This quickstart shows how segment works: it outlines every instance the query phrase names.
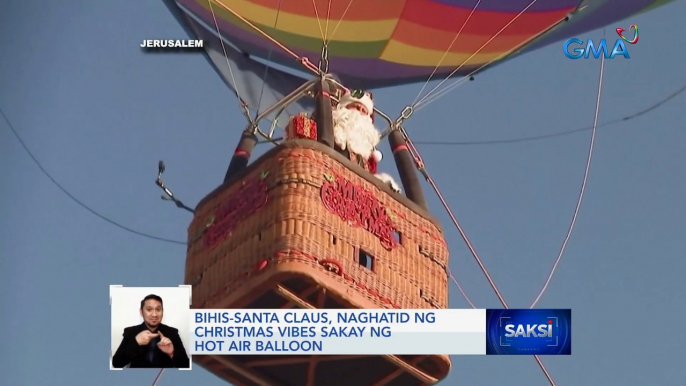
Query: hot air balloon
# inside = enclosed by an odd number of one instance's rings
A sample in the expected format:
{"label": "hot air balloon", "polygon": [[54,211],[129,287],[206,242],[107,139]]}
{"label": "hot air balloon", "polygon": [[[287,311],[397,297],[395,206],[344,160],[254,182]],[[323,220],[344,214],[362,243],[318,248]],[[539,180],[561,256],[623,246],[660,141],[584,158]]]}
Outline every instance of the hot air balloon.
{"label": "hot air balloon", "polygon": [[[384,136],[389,140],[404,192],[398,192],[372,174],[369,167],[334,146],[331,109],[351,90],[390,87],[438,78],[469,76],[530,51],[608,25],[665,4],[672,0],[290,0],[163,0],[190,37],[203,40],[207,60],[240,100],[248,120],[222,184],[198,203],[188,233],[185,283],[193,285],[193,308],[397,308],[438,309],[448,307],[448,249],[439,223],[429,212],[418,180],[416,155],[402,127],[415,106],[408,106],[396,120],[375,108],[375,113],[389,124]],[[235,385],[404,385],[433,385],[446,377],[452,365],[448,356],[277,356],[206,355],[193,357],[194,362]],[[278,144],[250,164],[248,160],[259,136]],[[277,141],[276,128],[286,129],[284,141]],[[259,125],[268,121],[268,130]]]}

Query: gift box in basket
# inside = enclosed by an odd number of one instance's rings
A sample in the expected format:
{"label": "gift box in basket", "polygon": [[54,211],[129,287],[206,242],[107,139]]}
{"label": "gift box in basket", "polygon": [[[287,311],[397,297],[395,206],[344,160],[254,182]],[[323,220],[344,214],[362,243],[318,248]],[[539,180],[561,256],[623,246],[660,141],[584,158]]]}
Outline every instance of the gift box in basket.
{"label": "gift box in basket", "polygon": [[298,115],[291,117],[286,130],[286,140],[301,139],[306,139],[317,140],[317,125],[315,121],[308,117],[306,113],[302,113]]}

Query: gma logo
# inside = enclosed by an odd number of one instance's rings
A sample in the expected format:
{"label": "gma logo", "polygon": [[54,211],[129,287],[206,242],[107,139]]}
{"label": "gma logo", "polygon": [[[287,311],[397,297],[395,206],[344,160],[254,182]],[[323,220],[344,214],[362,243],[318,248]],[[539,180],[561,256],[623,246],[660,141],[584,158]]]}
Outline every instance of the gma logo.
{"label": "gma logo", "polygon": [[[611,52],[608,51],[608,47],[606,39],[601,39],[597,48],[592,39],[590,39],[586,42],[584,48],[584,41],[574,38],[566,41],[564,45],[564,55],[571,59],[581,59],[579,58],[589,59],[591,53],[595,59],[599,59],[601,52],[605,59],[613,59],[618,55],[623,56],[627,59],[630,59],[630,55],[623,39],[617,39],[615,42]],[[581,46],[572,49],[573,53],[570,52],[570,46],[573,44]]]}
{"label": "gma logo", "polygon": [[547,324],[525,324],[527,325],[519,324],[516,325],[512,324],[507,324],[505,327],[505,337],[511,338],[522,337],[548,337],[553,338],[553,329],[552,320]]}

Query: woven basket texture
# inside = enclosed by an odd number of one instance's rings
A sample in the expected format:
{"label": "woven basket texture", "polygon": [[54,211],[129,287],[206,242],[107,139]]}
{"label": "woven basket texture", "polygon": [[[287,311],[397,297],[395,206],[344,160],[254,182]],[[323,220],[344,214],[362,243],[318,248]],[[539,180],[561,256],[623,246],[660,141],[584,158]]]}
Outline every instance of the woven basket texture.
{"label": "woven basket texture", "polygon": [[[188,228],[189,242],[186,265],[186,283],[193,284],[193,308],[212,308],[224,295],[239,287],[251,286],[251,279],[256,275],[269,274],[269,268],[283,261],[302,263],[305,271],[329,270],[329,280],[339,282],[379,308],[438,309],[446,308],[448,303],[448,250],[441,231],[427,216],[402,203],[398,195],[385,188],[370,174],[321,149],[322,144],[314,143],[309,147],[280,146],[256,160],[240,178],[217,189],[197,206],[194,219]],[[382,226],[365,226],[350,218],[361,212],[371,214]],[[395,244],[389,249],[384,237]],[[349,194],[346,200],[340,193]]]}

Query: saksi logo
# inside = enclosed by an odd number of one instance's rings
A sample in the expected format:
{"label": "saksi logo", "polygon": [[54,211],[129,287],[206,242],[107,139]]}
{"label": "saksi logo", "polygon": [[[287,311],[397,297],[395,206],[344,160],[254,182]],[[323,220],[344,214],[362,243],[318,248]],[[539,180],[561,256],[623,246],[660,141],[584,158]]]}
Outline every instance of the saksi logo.
{"label": "saksi logo", "polygon": [[546,337],[553,338],[553,324],[552,320],[548,320],[548,324],[516,324],[505,324],[505,332],[504,336],[509,338],[526,337],[528,338],[533,337]]}

